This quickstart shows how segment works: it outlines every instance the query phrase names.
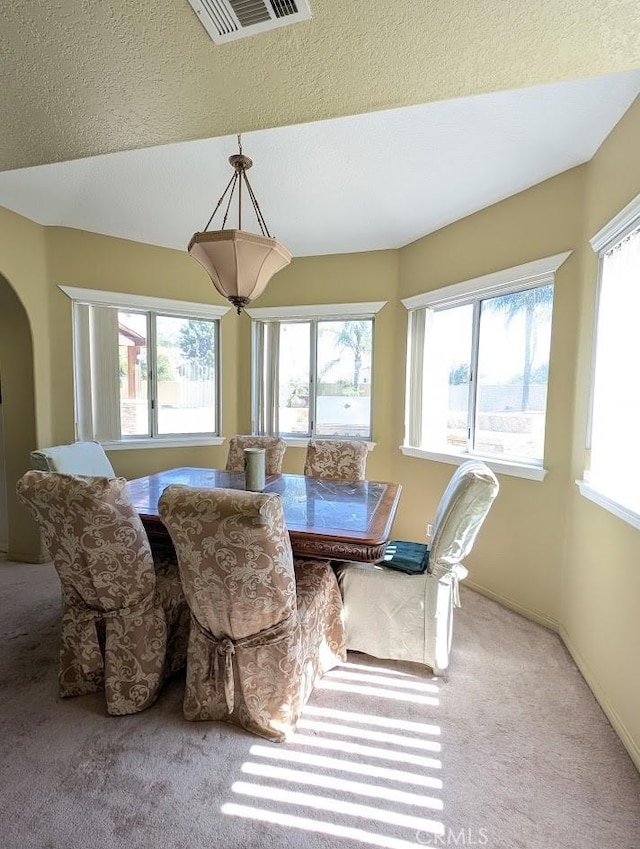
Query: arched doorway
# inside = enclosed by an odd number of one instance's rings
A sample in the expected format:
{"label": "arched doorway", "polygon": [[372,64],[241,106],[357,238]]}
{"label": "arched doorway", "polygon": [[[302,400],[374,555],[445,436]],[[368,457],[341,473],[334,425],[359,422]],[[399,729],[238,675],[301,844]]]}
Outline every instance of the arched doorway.
{"label": "arched doorway", "polygon": [[36,446],[35,397],[32,335],[29,321],[25,308],[7,278],[0,274],[0,376],[2,428],[0,429],[2,462],[0,462],[0,511],[3,515],[5,524],[7,556],[11,559],[36,562],[42,559],[40,539],[33,522],[24,507],[18,503],[15,493],[16,482],[30,466],[29,452]]}
{"label": "arched doorway", "polygon": [[2,375],[0,372],[0,554],[6,554],[8,550],[8,519],[6,489],[6,466],[4,440],[4,423],[2,399]]}

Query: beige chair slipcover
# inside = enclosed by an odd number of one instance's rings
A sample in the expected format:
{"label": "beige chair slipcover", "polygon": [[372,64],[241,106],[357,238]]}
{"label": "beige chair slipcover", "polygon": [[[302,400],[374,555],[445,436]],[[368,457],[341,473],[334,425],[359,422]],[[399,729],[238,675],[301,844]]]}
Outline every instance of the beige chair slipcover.
{"label": "beige chair slipcover", "polygon": [[82,441],[74,443],[56,446],[32,451],[30,456],[34,469],[75,475],[115,477],[115,472],[101,444],[95,441]]}
{"label": "beige chair slipcover", "polygon": [[311,477],[330,478],[348,480],[365,480],[365,474],[368,449],[365,442],[350,440],[312,440],[308,443],[304,469],[304,474]]}
{"label": "beige chair slipcover", "polygon": [[381,566],[368,564],[350,563],[338,566],[338,579],[343,593],[347,647],[380,658],[414,661],[430,666],[436,674],[444,672],[449,664],[452,638],[453,608],[459,606],[458,583],[469,574],[461,562],[471,551],[479,530],[498,492],[498,482],[492,471],[481,461],[467,461],[456,470],[442,496],[434,520],[427,572],[418,575],[406,574]]}
{"label": "beige chair slipcover", "polygon": [[281,474],[284,455],[286,448],[286,441],[278,437],[268,436],[237,435],[230,438],[226,467],[226,471],[244,471],[244,448],[262,448],[266,449],[265,460],[265,471],[266,475]]}
{"label": "beige chair slipcover", "polygon": [[84,477],[33,470],[28,472],[17,482],[17,494],[36,520],[61,582],[63,603],[59,679],[60,696],[75,696],[98,691],[104,688],[108,713],[118,715],[138,712],[152,704],[158,695],[163,679],[185,665],[189,624],[189,613],[176,569],[156,574],[148,539],[141,521],[126,492],[126,482],[124,478]]}
{"label": "beige chair slipcover", "polygon": [[192,616],[183,713],[188,720],[223,720],[238,724],[252,733],[280,742],[294,730],[298,717],[319,676],[346,658],[341,598],[335,575],[327,562],[294,560],[279,495],[172,485],[165,489],[159,501],[159,515],[171,534],[177,553],[182,581]]}

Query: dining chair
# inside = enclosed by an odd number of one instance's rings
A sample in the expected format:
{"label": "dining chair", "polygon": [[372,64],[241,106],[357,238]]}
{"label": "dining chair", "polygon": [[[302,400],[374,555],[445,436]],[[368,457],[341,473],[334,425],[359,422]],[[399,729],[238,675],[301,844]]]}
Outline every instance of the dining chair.
{"label": "dining chair", "polygon": [[265,460],[265,471],[267,475],[281,474],[286,445],[286,441],[278,437],[270,436],[236,435],[229,439],[229,448],[226,465],[226,471],[244,471],[244,448],[262,448],[266,449]]}
{"label": "dining chair", "polygon": [[364,480],[365,476],[368,448],[365,442],[354,440],[336,440],[310,440],[307,447],[304,469],[304,475],[313,477],[352,480]]}
{"label": "dining chair", "polygon": [[283,741],[294,731],[299,715],[319,676],[346,658],[341,597],[334,572],[326,561],[294,561],[280,495],[233,490],[169,485],[159,499],[159,514],[176,547],[182,582],[191,611],[192,623],[188,647],[186,685],[183,712],[187,720],[222,720],[234,723],[257,735],[275,741]]}
{"label": "dining chair", "polygon": [[390,564],[345,563],[336,568],[343,597],[347,648],[380,658],[419,662],[431,668],[436,675],[445,673],[450,661],[454,607],[459,607],[459,582],[469,575],[462,562],[470,553],[482,525],[498,492],[498,482],[492,471],[481,461],[468,461],[457,468],[441,498],[434,519],[430,546],[413,544],[405,562],[396,554],[408,544],[394,541],[388,545]]}
{"label": "dining chair", "polygon": [[33,468],[38,470],[77,475],[116,477],[114,470],[101,444],[96,441],[80,441],[74,443],[55,446],[32,451],[30,455]]}
{"label": "dining chair", "polygon": [[62,617],[59,680],[59,692],[64,698],[105,690],[107,713],[114,715],[135,713],[149,707],[158,696],[163,680],[185,665],[189,624],[189,612],[176,569],[156,572],[147,536],[139,516],[128,496],[124,478],[89,477],[30,470],[17,483],[17,495],[34,517],[58,574],[62,590]]}

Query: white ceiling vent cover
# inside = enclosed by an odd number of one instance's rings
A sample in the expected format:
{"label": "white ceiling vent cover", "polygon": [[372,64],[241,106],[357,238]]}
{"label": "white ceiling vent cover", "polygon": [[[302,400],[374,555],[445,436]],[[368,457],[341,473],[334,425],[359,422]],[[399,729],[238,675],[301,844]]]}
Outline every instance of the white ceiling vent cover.
{"label": "white ceiling vent cover", "polygon": [[188,0],[215,44],[227,42],[308,19],[312,17],[307,0]]}

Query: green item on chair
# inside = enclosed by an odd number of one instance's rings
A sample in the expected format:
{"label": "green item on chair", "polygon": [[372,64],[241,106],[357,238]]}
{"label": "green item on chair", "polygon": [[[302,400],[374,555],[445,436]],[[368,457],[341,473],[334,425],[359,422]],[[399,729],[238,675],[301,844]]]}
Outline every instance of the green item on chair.
{"label": "green item on chair", "polygon": [[420,574],[425,572],[428,566],[429,552],[428,545],[414,542],[392,540],[386,546],[384,558],[381,565],[404,572],[408,574]]}

